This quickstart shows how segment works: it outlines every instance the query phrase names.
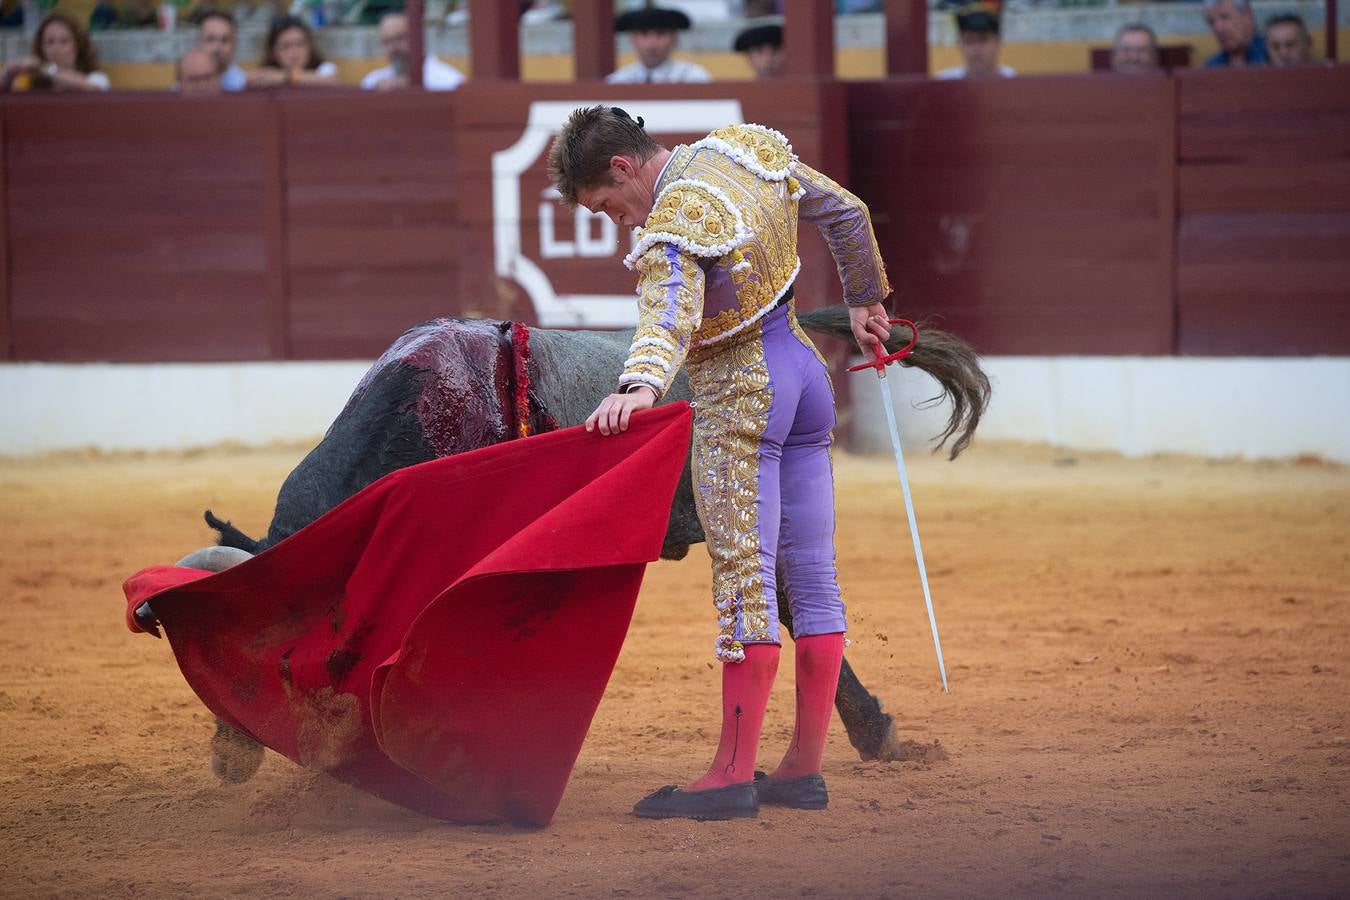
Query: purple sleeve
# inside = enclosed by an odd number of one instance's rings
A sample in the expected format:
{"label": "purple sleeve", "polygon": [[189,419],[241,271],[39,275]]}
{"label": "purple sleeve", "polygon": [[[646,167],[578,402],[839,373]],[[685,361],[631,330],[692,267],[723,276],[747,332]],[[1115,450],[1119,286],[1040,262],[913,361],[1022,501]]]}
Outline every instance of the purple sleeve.
{"label": "purple sleeve", "polygon": [[864,306],[882,302],[892,291],[876,241],[867,207],[859,198],[826,176],[799,162],[793,174],[800,185],[799,217],[817,227],[835,260],[843,290],[844,303],[849,306]]}

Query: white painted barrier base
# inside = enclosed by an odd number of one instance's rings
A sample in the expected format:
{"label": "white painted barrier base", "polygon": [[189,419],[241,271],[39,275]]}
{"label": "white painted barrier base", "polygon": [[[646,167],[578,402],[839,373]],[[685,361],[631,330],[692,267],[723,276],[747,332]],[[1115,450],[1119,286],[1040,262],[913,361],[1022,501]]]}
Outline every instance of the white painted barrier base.
{"label": "white painted barrier base", "polygon": [[231,441],[254,446],[277,441],[318,440],[338,413],[371,361],[335,362],[200,364],[0,364],[0,454],[16,455],[88,447],[104,450],[147,450],[184,449]]}
{"label": "white painted barrier base", "polygon": [[[1144,357],[987,357],[983,360],[994,387],[993,399],[976,439],[1045,443],[1083,450],[1115,451],[1131,457],[1162,452],[1214,457],[1285,458],[1309,453],[1330,461],[1350,463],[1350,357],[1244,358]],[[937,393],[936,384],[925,374],[892,366],[888,377],[905,446],[923,447],[941,430],[950,406],[916,410],[915,405]],[[851,374],[855,448],[863,452],[888,452],[890,447],[874,374]]]}
{"label": "white painted barrier base", "polygon": [[[989,357],[984,360],[996,392],[978,439],[1034,442],[1135,455],[1169,451],[1215,457],[1278,458],[1308,454],[1350,464],[1350,357],[1254,358]],[[0,454],[19,455],[88,447],[106,450],[174,450],[231,441],[249,445],[318,439],[342,407],[369,361],[217,364],[0,364]],[[937,393],[931,380],[917,372],[892,368],[889,378],[906,446],[922,447],[939,430],[947,408],[915,409],[914,404]],[[888,452],[889,443],[873,374],[851,374],[856,447],[864,452]]]}

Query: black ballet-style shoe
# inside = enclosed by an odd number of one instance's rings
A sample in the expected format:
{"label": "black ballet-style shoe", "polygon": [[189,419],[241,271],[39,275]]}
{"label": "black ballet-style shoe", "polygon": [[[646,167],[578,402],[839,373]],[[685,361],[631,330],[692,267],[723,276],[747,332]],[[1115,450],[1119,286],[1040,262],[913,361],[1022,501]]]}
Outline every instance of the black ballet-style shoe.
{"label": "black ballet-style shoe", "polygon": [[759,801],[767,805],[774,805],[806,810],[822,810],[828,807],[828,792],[822,775],[817,773],[783,781],[770,780],[765,772],[755,771],[754,784]]}
{"label": "black ballet-style shoe", "polygon": [[640,817],[660,819],[673,818],[689,818],[699,820],[724,820],[736,818],[755,818],[759,812],[755,786],[752,782],[699,791],[685,791],[674,785],[666,785],[639,801],[633,808],[634,814]]}

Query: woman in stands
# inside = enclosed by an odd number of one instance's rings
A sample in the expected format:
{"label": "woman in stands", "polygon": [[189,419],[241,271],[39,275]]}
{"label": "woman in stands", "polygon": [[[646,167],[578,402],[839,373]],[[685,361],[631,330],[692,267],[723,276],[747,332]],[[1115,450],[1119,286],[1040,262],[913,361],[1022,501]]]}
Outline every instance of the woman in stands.
{"label": "woman in stands", "polygon": [[248,86],[253,88],[291,86],[320,87],[341,87],[337,66],[329,61],[325,61],[315,46],[311,29],[300,19],[290,15],[273,19],[268,33],[265,52],[259,69],[248,74]]}
{"label": "woman in stands", "polygon": [[31,56],[10,62],[0,74],[0,91],[107,91],[110,87],[109,76],[98,70],[97,55],[87,35],[74,20],[60,13],[51,13],[42,20],[34,37]]}

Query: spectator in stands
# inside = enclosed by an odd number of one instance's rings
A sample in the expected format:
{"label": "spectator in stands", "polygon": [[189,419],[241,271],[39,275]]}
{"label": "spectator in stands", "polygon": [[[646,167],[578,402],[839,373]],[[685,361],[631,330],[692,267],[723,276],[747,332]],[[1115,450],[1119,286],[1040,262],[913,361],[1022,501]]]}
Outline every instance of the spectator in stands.
{"label": "spectator in stands", "polygon": [[126,0],[122,8],[118,25],[123,28],[133,28],[154,27],[158,25],[156,10],[148,0]]}
{"label": "spectator in stands", "polygon": [[0,0],[0,29],[18,29],[23,27],[24,21],[24,3],[19,0]]}
{"label": "spectator in stands", "polygon": [[182,55],[177,64],[177,90],[184,95],[205,95],[220,94],[223,89],[221,74],[219,70],[217,58],[204,48],[199,45],[191,48]]}
{"label": "spectator in stands", "polygon": [[1313,58],[1311,37],[1301,17],[1296,14],[1281,14],[1273,17],[1267,21],[1265,40],[1271,65],[1280,67],[1312,65],[1317,61]]}
{"label": "spectator in stands", "polygon": [[248,85],[247,74],[234,61],[237,43],[237,31],[234,19],[229,14],[219,11],[212,11],[205,14],[200,21],[196,48],[204,51],[215,60],[221,89],[230,92],[243,91]]}
{"label": "spectator in stands", "polygon": [[89,31],[101,31],[115,28],[119,20],[119,15],[117,10],[110,0],[98,0],[90,12],[89,21]]}
{"label": "spectator in stands", "polygon": [[107,91],[111,87],[107,75],[97,69],[97,55],[87,35],[74,20],[61,13],[49,13],[41,22],[34,36],[31,56],[10,62],[0,74],[0,91]]}
{"label": "spectator in stands", "polygon": [[959,36],[959,48],[966,65],[939,70],[936,77],[941,79],[1012,77],[1016,72],[1008,66],[999,64],[998,58],[1001,47],[1000,32],[1001,28],[1000,17],[996,8],[985,2],[978,2],[959,8],[954,16]]}
{"label": "spectator in stands", "polygon": [[1113,72],[1134,74],[1158,72],[1160,68],[1159,49],[1155,32],[1148,26],[1141,23],[1131,23],[1121,27],[1116,34],[1112,50],[1111,63]]}
{"label": "spectator in stands", "polygon": [[196,4],[187,14],[185,18],[186,22],[193,25],[200,25],[206,16],[211,15],[220,11],[216,5],[215,0],[197,0]]}
{"label": "spectator in stands", "polygon": [[565,19],[568,14],[566,8],[556,0],[521,0],[521,7],[520,24],[529,25]]}
{"label": "spectator in stands", "polygon": [[775,24],[752,26],[744,30],[736,37],[733,48],[737,52],[745,54],[747,61],[757,77],[761,79],[778,77],[783,74],[785,59],[783,48],[783,30],[781,25]]}
{"label": "spectator in stands", "polygon": [[1205,67],[1265,65],[1269,62],[1265,41],[1256,31],[1253,13],[1249,0],[1204,0],[1204,12],[1206,20],[1220,47],[1219,52],[1205,62]]}
{"label": "spectator in stands", "polygon": [[619,68],[605,79],[611,83],[650,83],[711,82],[711,75],[699,65],[671,58],[680,31],[688,29],[691,24],[687,15],[677,10],[652,7],[626,12],[616,20],[615,31],[629,33],[634,51],[638,58],[635,62]]}
{"label": "spectator in stands", "polygon": [[239,28],[251,30],[268,27],[273,20],[282,14],[276,0],[240,0],[233,5],[233,16]]}
{"label": "spectator in stands", "polygon": [[325,61],[315,46],[311,30],[300,18],[287,16],[273,20],[267,36],[264,55],[259,69],[246,75],[249,88],[263,88],[287,86],[322,87],[341,87],[338,70],[334,63]]}
{"label": "spectator in stands", "polygon": [[[403,13],[391,12],[384,15],[379,21],[378,36],[389,64],[365,75],[361,82],[361,88],[371,90],[388,90],[408,87],[409,83],[408,75],[410,47],[408,21]],[[465,76],[454,67],[442,61],[431,53],[424,56],[422,75],[423,87],[427,90],[440,91],[453,90],[464,82]]]}

